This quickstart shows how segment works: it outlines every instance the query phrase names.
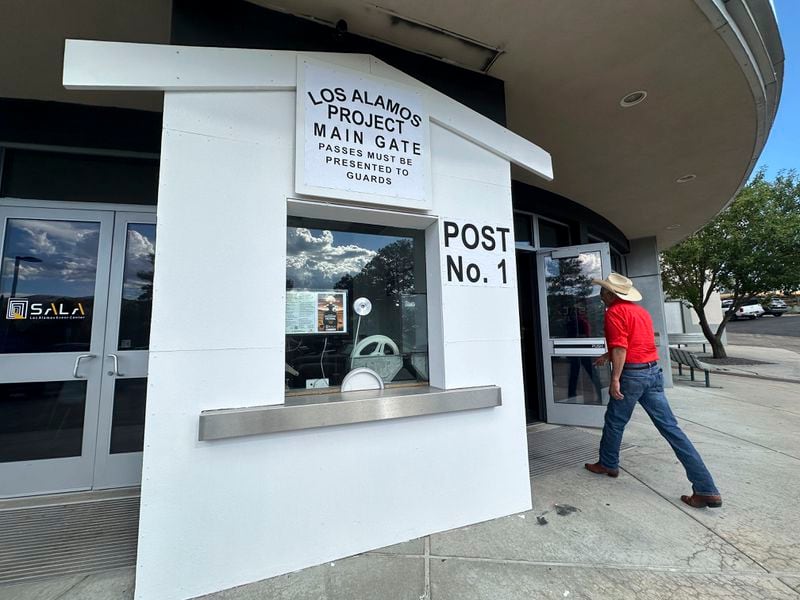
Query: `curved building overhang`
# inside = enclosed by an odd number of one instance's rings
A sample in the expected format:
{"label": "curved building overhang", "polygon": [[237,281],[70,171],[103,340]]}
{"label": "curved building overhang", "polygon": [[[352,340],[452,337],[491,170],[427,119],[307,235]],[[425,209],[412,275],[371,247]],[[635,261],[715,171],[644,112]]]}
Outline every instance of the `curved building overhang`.
{"label": "curved building overhang", "polygon": [[[514,177],[580,203],[614,223],[629,239],[655,235],[661,248],[673,244],[705,224],[725,206],[747,180],[766,141],[780,98],[783,76],[783,51],[774,11],[770,0],[619,0],[604,2],[489,0],[485,2],[384,0],[379,4],[362,0],[248,0],[252,5],[274,9],[333,27],[346,20],[348,32],[501,79],[505,87],[507,128],[552,154],[554,180],[548,183],[517,168]],[[155,0],[130,3],[123,0],[89,0],[44,8],[38,3],[16,3],[0,24],[0,38],[7,51],[0,53],[0,97],[48,100],[95,105],[160,110],[160,95],[63,90],[60,86],[64,38],[170,43],[171,2]],[[648,92],[643,102],[625,108],[620,105],[623,96],[641,90]]]}
{"label": "curved building overhang", "polygon": [[[773,7],[768,0],[622,0],[614,3],[549,0],[523,4],[513,0],[497,0],[484,3],[383,1],[380,6],[358,0],[250,0],[254,3],[336,26],[343,19],[349,31],[491,75],[505,82],[508,128],[540,145],[553,155],[555,180],[546,184],[517,169],[513,176],[581,203],[616,224],[629,238],[656,236],[660,247],[670,246],[702,226],[727,205],[748,178],[764,146],[778,106],[783,76],[783,52]],[[625,108],[620,105],[623,96],[641,90],[648,92],[644,102]]]}

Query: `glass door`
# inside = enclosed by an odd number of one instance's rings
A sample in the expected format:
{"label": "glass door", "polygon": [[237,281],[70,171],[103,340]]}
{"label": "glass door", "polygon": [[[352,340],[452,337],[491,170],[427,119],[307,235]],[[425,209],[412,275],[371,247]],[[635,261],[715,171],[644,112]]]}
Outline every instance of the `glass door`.
{"label": "glass door", "polygon": [[0,320],[0,497],[85,489],[92,487],[99,405],[113,220],[113,212],[10,207],[0,209]]}
{"label": "glass door", "polygon": [[105,343],[103,354],[102,382],[94,483],[94,489],[139,485],[141,478],[150,324],[152,304],[156,233],[155,214],[117,212],[115,219]]}
{"label": "glass door", "polygon": [[547,422],[559,424],[602,427],[605,410],[609,397],[610,367],[594,367],[594,360],[606,351],[604,335],[604,306],[600,298],[599,286],[590,284],[592,279],[603,279],[611,271],[609,245],[601,243],[538,251],[537,255],[542,333],[542,352],[547,418]]}

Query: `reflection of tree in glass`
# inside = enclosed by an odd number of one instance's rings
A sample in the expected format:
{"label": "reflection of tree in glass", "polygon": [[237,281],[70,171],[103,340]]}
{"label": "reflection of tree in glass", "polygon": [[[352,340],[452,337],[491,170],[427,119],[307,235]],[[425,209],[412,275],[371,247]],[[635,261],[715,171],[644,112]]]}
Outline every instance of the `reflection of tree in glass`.
{"label": "reflection of tree in glass", "polygon": [[398,300],[401,294],[411,293],[414,288],[414,268],[413,248],[411,240],[401,239],[381,248],[376,255],[361,270],[355,277],[348,274],[344,275],[335,285],[334,289],[351,289],[355,287],[370,292],[373,296],[377,294],[386,297],[392,297]]}
{"label": "reflection of tree in glass", "polygon": [[347,273],[335,284],[334,288],[348,290],[350,298],[366,297],[371,300],[373,308],[369,316],[361,326],[361,334],[365,336],[375,334],[385,335],[397,342],[402,341],[401,314],[401,296],[414,292],[414,266],[413,243],[408,239],[400,239],[381,248],[373,258],[354,277]]}
{"label": "reflection of tree in glass", "polygon": [[368,285],[379,287],[382,285],[386,296],[399,298],[400,294],[413,292],[414,285],[413,258],[412,245],[410,240],[399,240],[382,248],[374,258],[367,263],[358,275],[354,278],[356,282],[362,282]]}
{"label": "reflection of tree in glass", "polygon": [[334,289],[348,290],[352,290],[353,284],[353,276],[348,273],[341,277],[339,281],[334,285]]}
{"label": "reflection of tree in glass", "polygon": [[557,273],[552,275],[548,274],[547,279],[548,294],[565,296],[588,297],[592,290],[591,278],[586,275],[584,271],[579,257],[560,259],[555,263],[559,266]]}
{"label": "reflection of tree in glass", "polygon": [[602,308],[599,301],[599,296],[591,297],[593,286],[580,257],[553,259],[548,260],[546,280],[550,331],[550,337],[558,338],[602,337]]}
{"label": "reflection of tree in glass", "polygon": [[152,267],[148,270],[137,271],[136,275],[140,282],[139,285],[141,291],[136,300],[149,302],[152,301],[153,295],[153,290],[154,268],[154,252],[147,255],[146,259]]}
{"label": "reflection of tree in glass", "polygon": [[149,343],[150,325],[150,319],[152,307],[153,291],[154,263],[155,255],[153,251],[149,251],[146,255],[138,254],[137,262],[142,260],[149,264],[149,268],[137,269],[134,275],[127,270],[133,267],[130,254],[126,259],[126,269],[124,274],[123,295],[121,306],[119,333],[119,350],[136,350],[147,349]]}

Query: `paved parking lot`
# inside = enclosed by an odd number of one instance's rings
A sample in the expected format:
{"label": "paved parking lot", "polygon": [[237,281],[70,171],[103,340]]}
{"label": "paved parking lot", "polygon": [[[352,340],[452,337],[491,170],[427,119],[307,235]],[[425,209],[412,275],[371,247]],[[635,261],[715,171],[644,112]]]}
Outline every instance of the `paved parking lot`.
{"label": "paved parking lot", "polygon": [[780,317],[765,316],[755,320],[737,321],[730,321],[726,329],[729,345],[761,346],[771,348],[780,348],[800,352],[800,314],[786,314]]}
{"label": "paved parking lot", "polygon": [[800,337],[800,314],[787,314],[780,317],[776,317],[769,315],[765,315],[759,319],[751,320],[738,320],[729,322],[728,329],[729,333],[745,334],[774,335],[796,337]]}

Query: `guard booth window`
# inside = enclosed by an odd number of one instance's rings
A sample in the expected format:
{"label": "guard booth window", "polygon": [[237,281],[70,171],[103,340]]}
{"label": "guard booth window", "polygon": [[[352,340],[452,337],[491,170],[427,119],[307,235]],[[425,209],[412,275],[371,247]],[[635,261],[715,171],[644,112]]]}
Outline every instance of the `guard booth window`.
{"label": "guard booth window", "polygon": [[[336,388],[350,370],[361,367],[369,368],[378,373],[386,385],[428,381],[427,315],[424,243],[423,231],[289,217],[287,234],[286,319],[286,358],[285,373],[287,390],[325,389]],[[359,315],[354,309],[354,301],[366,298],[371,308],[367,314]]]}

